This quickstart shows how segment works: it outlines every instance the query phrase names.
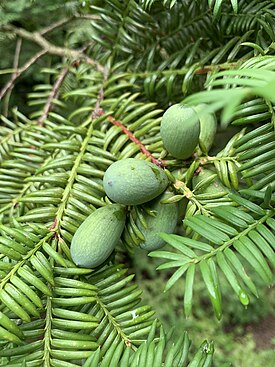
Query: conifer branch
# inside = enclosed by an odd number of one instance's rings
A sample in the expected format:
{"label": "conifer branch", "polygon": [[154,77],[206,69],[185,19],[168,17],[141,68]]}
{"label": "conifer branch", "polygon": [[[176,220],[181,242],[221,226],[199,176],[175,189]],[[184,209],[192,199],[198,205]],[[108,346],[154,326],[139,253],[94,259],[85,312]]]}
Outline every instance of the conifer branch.
{"label": "conifer branch", "polygon": [[88,64],[97,68],[97,70],[103,73],[105,68],[99,63],[85,54],[82,50],[75,50],[68,48],[56,46],[51,43],[47,40],[38,32],[30,32],[22,28],[20,28],[10,25],[5,25],[2,29],[7,32],[11,32],[16,34],[18,36],[35,43],[38,45],[48,53],[54,55],[63,57],[67,57],[75,59],[80,60]]}
{"label": "conifer branch", "polygon": [[6,93],[12,89],[15,81],[27,70],[40,58],[46,54],[47,54],[47,50],[43,49],[37,53],[31,58],[20,68],[14,73],[13,74],[11,78],[4,86],[1,90],[0,93],[0,101],[6,94]]}
{"label": "conifer branch", "polygon": [[[13,63],[13,67],[14,71],[12,75],[12,79],[16,74],[18,70],[19,61],[22,44],[22,38],[18,38],[16,44],[14,58]],[[8,115],[9,103],[11,93],[14,86],[14,84],[13,83],[8,91],[9,92],[5,101],[3,111],[4,116],[6,116]]]}
{"label": "conifer branch", "polygon": [[62,203],[59,208],[56,215],[54,222],[51,228],[51,231],[55,233],[55,236],[59,237],[60,235],[60,229],[61,221],[68,203],[71,193],[71,191],[77,175],[77,170],[82,161],[84,155],[86,151],[89,140],[91,138],[94,128],[93,124],[91,122],[89,129],[88,129],[86,137],[83,142],[80,149],[79,155],[77,156],[69,176],[67,185],[64,190],[63,196],[61,201]]}
{"label": "conifer branch", "polygon": [[[164,167],[166,164],[166,162],[160,159],[156,159],[146,148],[139,139],[135,137],[133,133],[127,129],[127,127],[123,125],[120,121],[116,120],[115,118],[111,116],[107,116],[107,120],[113,124],[113,125],[117,126],[122,130],[124,134],[128,136],[129,139],[133,142],[138,145],[142,153],[144,153],[147,157],[151,159],[152,163],[153,163],[161,167]],[[100,113],[103,114],[103,113],[104,112]]]}
{"label": "conifer branch", "polygon": [[89,14],[74,14],[73,16],[62,19],[44,28],[39,32],[42,36],[55,30],[56,29],[61,27],[66,24],[75,19],[81,19],[92,20],[99,19],[99,17],[95,15]]}
{"label": "conifer branch", "polygon": [[18,69],[20,54],[22,44],[22,40],[20,37],[17,41],[15,51],[14,59],[13,63],[13,67],[16,71]]}
{"label": "conifer branch", "polygon": [[60,20],[42,29],[41,30],[39,33],[42,37],[43,36],[48,33],[49,33],[54,30],[60,27],[61,27],[69,22],[74,18],[72,17],[67,17],[65,18]]}
{"label": "conifer branch", "polygon": [[92,113],[92,119],[95,119],[101,115],[102,115],[102,110],[100,105],[104,98],[104,84],[107,80],[109,74],[109,70],[105,65],[103,75],[103,80],[101,88],[100,88],[96,102],[95,108]]}
{"label": "conifer branch", "polygon": [[54,101],[55,98],[57,98],[61,86],[69,71],[69,67],[65,67],[61,72],[58,78],[55,83],[51,92],[45,105],[43,110],[43,114],[39,117],[38,121],[38,125],[43,126],[45,120],[47,119],[48,115],[52,108]]}
{"label": "conifer branch", "polygon": [[[144,79],[159,74],[159,76],[164,76],[168,77],[171,75],[185,75],[190,71],[190,67],[181,67],[183,68],[176,69],[172,68],[167,70],[141,71],[143,72],[134,72],[127,74],[126,75],[130,77],[136,77]],[[227,62],[218,64],[214,64],[206,65],[203,67],[198,66],[194,71],[195,76],[196,75],[204,75],[217,70],[222,71],[232,69],[234,69],[240,65],[245,60],[241,59],[237,61],[239,62]]]}

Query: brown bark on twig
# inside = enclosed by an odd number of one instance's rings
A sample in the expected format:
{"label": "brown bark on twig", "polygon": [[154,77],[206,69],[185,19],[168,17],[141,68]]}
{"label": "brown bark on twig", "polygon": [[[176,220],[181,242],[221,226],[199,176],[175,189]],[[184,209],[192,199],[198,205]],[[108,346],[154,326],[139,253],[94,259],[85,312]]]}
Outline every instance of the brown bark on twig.
{"label": "brown bark on twig", "polygon": [[[127,135],[130,140],[139,146],[141,152],[151,159],[151,162],[161,167],[164,167],[166,162],[159,159],[156,159],[146,148],[139,139],[135,137],[133,133],[127,129],[127,127],[110,115],[105,118],[114,125],[119,127],[125,135]],[[104,98],[104,82],[107,80],[109,71],[107,67],[104,68],[104,69],[102,86],[99,91],[95,107],[91,115],[92,119],[96,119],[104,114],[104,110],[102,109],[100,105],[102,101]]]}
{"label": "brown bark on twig", "polygon": [[51,43],[44,38],[39,32],[30,32],[22,28],[18,28],[11,25],[3,25],[3,30],[7,31],[12,32],[21,37],[37,44],[43,49],[47,51],[47,53],[63,57],[68,57],[83,61],[84,62],[97,68],[97,70],[103,73],[105,68],[99,63],[85,54],[80,50],[73,50],[68,48],[56,46]]}
{"label": "brown bark on twig", "polygon": [[105,66],[104,68],[102,85],[99,91],[98,96],[96,102],[95,108],[92,113],[91,115],[92,119],[95,119],[102,115],[103,111],[101,108],[101,103],[104,98],[104,84],[107,80],[109,72],[109,69]]}
{"label": "brown bark on twig", "polygon": [[[14,72],[12,74],[11,78],[15,78],[18,70],[19,61],[22,43],[22,38],[18,38],[20,39],[17,39],[14,56],[13,65]],[[3,115],[6,116],[8,115],[9,106],[9,102],[11,93],[14,86],[14,84],[12,84],[8,90],[7,99],[6,97],[5,103],[3,107]]]}
{"label": "brown bark on twig", "polygon": [[54,99],[58,96],[60,88],[63,82],[69,71],[69,68],[67,67],[63,69],[55,83],[51,92],[45,105],[43,110],[43,114],[39,117],[38,121],[38,125],[43,126],[44,123],[48,116],[48,115],[52,108],[54,101]]}
{"label": "brown bark on twig", "polygon": [[57,22],[50,25],[40,30],[39,33],[42,36],[60,27],[61,27],[66,24],[74,18],[72,17],[69,17],[62,19]]}
{"label": "brown bark on twig", "polygon": [[42,35],[42,36],[56,29],[61,27],[66,24],[72,20],[82,19],[91,20],[99,19],[99,16],[94,15],[90,14],[74,14],[73,16],[62,19],[57,22],[50,25],[46,27],[39,31],[40,35]]}
{"label": "brown bark on twig", "polygon": [[2,99],[7,92],[13,88],[14,83],[19,76],[23,73],[33,64],[40,58],[46,54],[47,52],[47,50],[42,50],[37,53],[30,59],[20,68],[13,74],[11,78],[2,89],[0,92],[0,100]]}
{"label": "brown bark on twig", "polygon": [[[65,57],[75,58],[78,62],[82,61],[97,68],[97,70],[104,74],[105,73],[105,69],[102,65],[85,54],[84,52],[89,45],[84,45],[86,46],[79,50],[73,50],[68,48],[56,46],[52,44],[46,39],[42,36],[57,28],[62,26],[70,21],[70,20],[75,19],[82,18],[82,15],[77,14],[72,17],[68,17],[61,20],[49,26],[44,28],[39,32],[30,32],[22,28],[18,28],[14,26],[10,25],[5,25],[2,27],[3,31],[12,32],[19,36],[21,41],[18,41],[21,47],[22,38],[33,42],[40,46],[43,49],[37,53],[22,66],[23,67],[18,68],[18,59],[16,65],[14,65],[15,72],[12,74],[11,78],[4,86],[0,92],[0,100],[7,94],[5,93],[11,92],[14,86],[16,79],[30,67],[34,63],[41,57],[46,54],[50,54]],[[95,15],[88,18],[91,19],[95,19]],[[15,51],[16,56],[17,51]]]}
{"label": "brown bark on twig", "polygon": [[17,70],[19,63],[20,53],[22,44],[22,40],[20,37],[17,41],[15,51],[14,59],[13,63],[13,67],[16,71]]}

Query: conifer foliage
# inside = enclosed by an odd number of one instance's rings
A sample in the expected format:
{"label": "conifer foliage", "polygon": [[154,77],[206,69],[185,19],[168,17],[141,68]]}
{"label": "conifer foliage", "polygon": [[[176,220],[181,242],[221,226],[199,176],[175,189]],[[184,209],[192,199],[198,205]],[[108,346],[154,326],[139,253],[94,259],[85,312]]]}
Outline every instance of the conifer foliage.
{"label": "conifer foliage", "polygon": [[[45,1],[17,0],[2,2],[0,6],[0,47],[8,50],[1,59],[0,121],[0,366],[55,367],[169,366],[207,367],[213,365],[214,343],[204,341],[193,356],[189,354],[190,340],[186,333],[174,344],[171,331],[164,330],[151,307],[143,304],[141,291],[123,264],[123,258],[134,255],[142,237],[136,221],[144,222],[148,208],[146,204],[128,207],[127,219],[123,235],[114,252],[103,264],[94,269],[77,267],[70,256],[70,245],[77,228],[93,211],[110,203],[103,188],[103,174],[112,163],[128,158],[145,159],[163,168],[169,180],[169,189],[174,193],[166,200],[182,206],[180,230],[172,234],[159,233],[167,246],[148,254],[163,260],[158,269],[171,275],[165,286],[166,292],[181,278],[185,278],[184,309],[186,316],[191,316],[194,284],[198,276],[202,278],[217,318],[221,319],[223,290],[219,280],[225,277],[232,289],[232,293],[245,307],[249,306],[249,298],[259,296],[252,274],[256,274],[269,286],[273,280],[275,237],[275,139],[274,124],[275,82],[274,29],[275,1],[221,0],[129,0]],[[192,157],[185,160],[175,159],[164,148],[160,133],[160,123],[164,110],[176,103],[194,107],[204,103],[203,113],[216,113],[219,129],[236,129],[224,146],[215,145],[209,152],[199,145]],[[24,83],[33,89],[22,96]],[[211,173],[200,180],[200,174],[205,170]]]}

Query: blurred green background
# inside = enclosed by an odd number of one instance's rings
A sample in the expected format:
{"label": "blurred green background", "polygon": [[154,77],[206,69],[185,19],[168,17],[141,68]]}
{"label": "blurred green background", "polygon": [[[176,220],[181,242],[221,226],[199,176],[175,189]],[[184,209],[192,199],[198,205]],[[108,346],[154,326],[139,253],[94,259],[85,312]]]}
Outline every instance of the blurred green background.
{"label": "blurred green background", "polygon": [[196,283],[194,293],[193,317],[186,319],[183,310],[183,300],[184,280],[180,279],[167,293],[163,292],[166,281],[172,274],[163,270],[159,271],[154,270],[160,263],[157,259],[148,257],[146,252],[138,249],[130,265],[130,270],[136,274],[136,280],[143,291],[143,299],[145,303],[152,305],[156,312],[157,317],[162,321],[166,329],[175,328],[175,340],[184,330],[188,331],[194,350],[204,339],[214,340],[215,346],[214,367],[274,367],[275,359],[275,287],[267,289],[262,283],[260,279],[256,282],[259,290],[259,299],[253,298],[246,309],[232,293],[229,285],[224,278],[220,279],[223,289],[228,289],[223,299],[223,317],[220,322],[216,320],[205,288],[202,279]]}

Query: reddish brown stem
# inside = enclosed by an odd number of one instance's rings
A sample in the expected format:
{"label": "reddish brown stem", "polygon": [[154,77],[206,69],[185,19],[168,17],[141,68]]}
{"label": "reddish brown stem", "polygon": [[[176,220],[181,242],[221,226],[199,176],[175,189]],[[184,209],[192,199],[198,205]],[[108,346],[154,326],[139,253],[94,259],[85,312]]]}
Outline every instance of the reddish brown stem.
{"label": "reddish brown stem", "polygon": [[122,123],[111,116],[108,116],[107,119],[109,121],[114,125],[119,127],[123,132],[124,134],[128,136],[129,139],[133,142],[138,145],[142,153],[143,153],[148,157],[151,159],[152,163],[153,163],[161,167],[164,167],[165,165],[165,161],[162,161],[164,160],[154,158],[153,156],[146,148],[139,139],[134,136],[132,132],[127,129],[127,127],[122,124]]}
{"label": "reddish brown stem", "polygon": [[108,78],[109,70],[105,65],[104,69],[103,74],[103,80],[102,85],[98,93],[98,94],[95,107],[91,115],[92,119],[95,119],[103,114],[103,111],[101,107],[101,102],[103,101],[104,97],[104,84]]}
{"label": "reddish brown stem", "polygon": [[[239,64],[235,63],[230,63],[232,64],[226,64],[212,65],[207,65],[204,67],[195,71],[195,74],[199,75],[204,74],[206,74],[214,69],[218,68],[218,71],[228,70],[229,68],[233,68],[237,66]],[[224,66],[226,65],[226,67]]]}

